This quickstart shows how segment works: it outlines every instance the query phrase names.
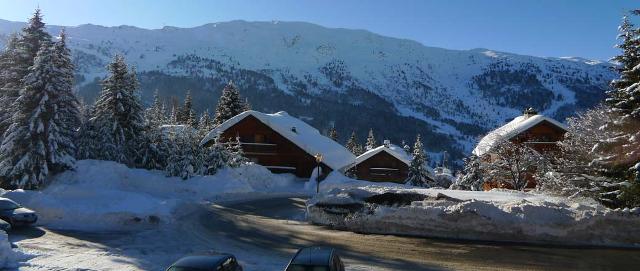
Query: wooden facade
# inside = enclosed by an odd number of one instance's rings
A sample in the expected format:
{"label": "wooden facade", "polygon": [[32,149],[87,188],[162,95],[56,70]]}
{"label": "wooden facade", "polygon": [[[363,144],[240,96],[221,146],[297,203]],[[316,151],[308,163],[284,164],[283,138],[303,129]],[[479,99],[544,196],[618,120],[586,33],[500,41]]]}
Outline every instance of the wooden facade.
{"label": "wooden facade", "polygon": [[566,131],[563,129],[545,120],[539,123],[510,139],[513,143],[524,144],[544,155],[555,155],[556,152],[559,151],[558,142],[563,140]]}
{"label": "wooden facade", "polygon": [[[275,173],[292,173],[301,178],[309,178],[313,170],[317,170],[317,163],[314,157],[280,134],[262,122],[256,117],[249,115],[225,130],[220,137],[223,140],[229,140],[239,137],[245,156],[255,163],[265,166],[271,171]],[[325,164],[321,162],[322,173],[322,177],[326,176],[332,169]]]}
{"label": "wooden facade", "polygon": [[[512,142],[516,144],[524,144],[548,158],[553,158],[559,151],[558,142],[563,140],[566,130],[563,128],[546,120],[543,120],[538,123],[514,136],[509,139]],[[487,180],[483,185],[483,190],[490,190],[496,188],[513,189],[511,184],[498,180]],[[526,174],[527,183],[526,188],[531,190],[537,186],[537,182],[533,175],[534,174]],[[494,161],[494,156],[489,152],[481,158],[484,163],[490,163]]]}
{"label": "wooden facade", "polygon": [[389,182],[404,183],[408,175],[409,166],[404,162],[385,151],[381,151],[357,164],[349,170],[359,179],[376,182]]}

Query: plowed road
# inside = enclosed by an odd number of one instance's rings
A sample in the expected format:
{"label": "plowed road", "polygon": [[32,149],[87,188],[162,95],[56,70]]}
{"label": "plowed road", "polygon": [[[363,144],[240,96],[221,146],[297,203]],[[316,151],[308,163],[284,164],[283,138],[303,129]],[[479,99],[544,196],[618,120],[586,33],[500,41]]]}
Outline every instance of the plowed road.
{"label": "plowed road", "polygon": [[20,270],[160,270],[182,255],[207,251],[229,252],[235,254],[247,270],[281,270],[298,247],[324,245],[335,247],[342,256],[348,270],[611,270],[640,270],[640,250],[620,249],[554,247],[482,242],[473,242],[377,235],[367,235],[338,231],[304,223],[304,198],[280,198],[188,208],[175,225],[136,232],[116,233],[92,233],[39,230],[24,230],[10,234],[12,241],[26,250],[41,255],[28,261]]}

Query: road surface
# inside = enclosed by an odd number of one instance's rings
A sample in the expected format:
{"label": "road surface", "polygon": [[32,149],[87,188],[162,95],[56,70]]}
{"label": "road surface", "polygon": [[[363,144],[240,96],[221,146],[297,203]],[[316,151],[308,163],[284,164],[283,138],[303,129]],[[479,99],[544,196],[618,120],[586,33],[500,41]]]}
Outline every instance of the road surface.
{"label": "road surface", "polygon": [[637,270],[640,265],[640,250],[620,249],[532,246],[528,245],[481,242],[473,242],[380,235],[367,235],[333,230],[320,226],[310,225],[304,222],[304,198],[279,198],[238,203],[216,204],[205,206],[187,206],[177,222],[168,226],[132,232],[93,233],[58,231],[43,229],[22,230],[10,234],[11,241],[29,253],[38,255],[27,261],[19,270],[160,270],[183,255],[207,252],[229,252],[237,256],[247,271],[258,270],[281,270],[297,248],[312,245],[325,245],[337,248],[347,266],[347,270],[551,270]]}

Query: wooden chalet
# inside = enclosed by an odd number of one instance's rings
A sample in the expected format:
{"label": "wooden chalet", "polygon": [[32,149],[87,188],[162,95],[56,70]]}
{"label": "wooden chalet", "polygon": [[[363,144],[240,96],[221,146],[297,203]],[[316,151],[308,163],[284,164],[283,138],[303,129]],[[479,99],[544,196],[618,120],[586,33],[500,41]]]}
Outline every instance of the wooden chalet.
{"label": "wooden chalet", "polygon": [[356,176],[357,179],[378,182],[389,182],[404,183],[407,179],[411,157],[404,149],[398,146],[391,144],[385,140],[385,144],[376,148],[370,150],[357,157],[354,164],[351,165],[345,170]]}
{"label": "wooden chalet", "polygon": [[[532,109],[526,109],[522,116],[517,117],[510,122],[489,133],[481,139],[473,151],[473,154],[481,158],[481,161],[489,163],[494,161],[491,150],[501,142],[508,140],[517,144],[524,144],[536,151],[546,156],[551,157],[559,151],[558,142],[562,140],[567,130],[566,126],[559,122],[551,118],[539,114]],[[485,182],[485,189],[500,188],[511,188],[505,184],[498,181]],[[536,185],[535,181],[532,177],[527,186],[528,188],[532,188]]]}
{"label": "wooden chalet", "polygon": [[275,173],[291,173],[302,178],[309,178],[317,166],[315,155],[319,154],[323,156],[320,165],[322,169],[322,176],[326,176],[331,170],[339,170],[352,163],[355,158],[353,154],[341,145],[329,138],[324,136],[316,129],[299,119],[292,117],[283,111],[272,114],[266,114],[261,112],[250,110],[236,116],[223,123],[208,133],[201,143],[203,145],[211,144],[217,138],[224,141],[239,138],[246,157],[256,163],[266,167]]}

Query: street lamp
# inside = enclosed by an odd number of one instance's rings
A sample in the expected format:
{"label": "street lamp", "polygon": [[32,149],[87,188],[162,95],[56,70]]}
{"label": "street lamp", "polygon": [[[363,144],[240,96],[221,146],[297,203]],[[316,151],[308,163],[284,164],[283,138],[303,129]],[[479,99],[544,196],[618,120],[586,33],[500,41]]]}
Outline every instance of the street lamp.
{"label": "street lamp", "polygon": [[318,194],[319,193],[320,177],[320,165],[323,159],[323,158],[322,154],[318,153],[317,152],[314,156],[316,163],[317,173],[316,177],[317,187],[316,193]]}

